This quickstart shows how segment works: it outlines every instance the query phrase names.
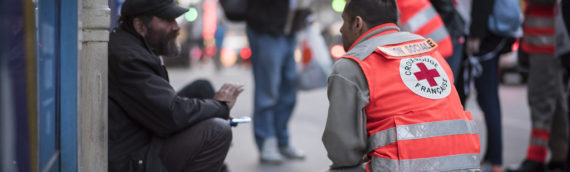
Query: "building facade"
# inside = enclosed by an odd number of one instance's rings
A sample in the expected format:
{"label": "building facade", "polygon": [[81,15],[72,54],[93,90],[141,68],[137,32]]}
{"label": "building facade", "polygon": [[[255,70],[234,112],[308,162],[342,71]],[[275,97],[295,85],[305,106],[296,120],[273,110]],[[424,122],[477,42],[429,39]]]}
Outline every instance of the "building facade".
{"label": "building facade", "polygon": [[106,0],[2,0],[0,4],[0,21],[2,25],[0,32],[0,110],[0,171],[107,171],[107,45],[111,13]]}

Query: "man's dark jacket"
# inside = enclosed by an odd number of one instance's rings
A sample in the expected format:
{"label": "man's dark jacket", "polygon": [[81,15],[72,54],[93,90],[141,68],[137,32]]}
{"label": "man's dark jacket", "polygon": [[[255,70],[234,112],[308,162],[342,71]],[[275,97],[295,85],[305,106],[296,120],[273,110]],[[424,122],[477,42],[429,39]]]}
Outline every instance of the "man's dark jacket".
{"label": "man's dark jacket", "polygon": [[211,99],[191,99],[177,96],[175,91],[169,83],[167,72],[163,66],[159,57],[153,53],[148,43],[137,33],[124,28],[116,28],[110,35],[110,40],[108,46],[109,57],[108,62],[109,72],[108,76],[109,84],[108,105],[109,111],[108,116],[109,152],[109,171],[125,172],[134,171],[166,171],[159,157],[163,140],[176,133],[200,121],[213,117],[228,118],[229,110],[226,103]]}
{"label": "man's dark jacket", "polygon": [[248,0],[247,26],[256,32],[261,33],[279,36],[284,34],[284,30],[289,12],[289,0]]}
{"label": "man's dark jacket", "polygon": [[490,32],[488,29],[488,23],[489,17],[493,11],[495,2],[495,0],[477,0],[476,2],[472,3],[471,18],[470,31],[469,36],[473,38],[479,38],[483,41],[484,38],[487,37]]}

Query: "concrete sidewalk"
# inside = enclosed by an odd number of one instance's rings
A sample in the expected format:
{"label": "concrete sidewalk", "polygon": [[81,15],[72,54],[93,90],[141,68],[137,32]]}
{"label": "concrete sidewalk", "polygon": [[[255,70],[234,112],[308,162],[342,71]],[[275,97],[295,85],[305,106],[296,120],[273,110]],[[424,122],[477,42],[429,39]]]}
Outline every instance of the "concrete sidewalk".
{"label": "concrete sidewalk", "polygon": [[[254,144],[252,124],[243,124],[235,128],[233,134],[233,143],[226,160],[231,172],[305,172],[322,171],[328,168],[330,162],[327,157],[326,152],[321,140],[326,120],[328,105],[325,88],[316,90],[299,92],[296,107],[292,118],[289,124],[292,145],[305,151],[307,158],[303,161],[288,161],[280,165],[261,165],[258,161],[258,153]],[[530,130],[530,118],[526,94],[526,86],[501,86],[500,91],[503,119],[503,149],[505,166],[517,164],[524,159],[529,140]],[[251,70],[247,67],[238,67],[226,68],[219,72],[214,71],[213,65],[209,64],[195,65],[192,69],[184,68],[169,68],[170,79],[173,87],[177,90],[194,80],[202,78],[210,80],[218,90],[224,82],[236,82],[245,84],[245,90],[241,95],[231,113],[232,116],[253,116],[253,89],[254,85]],[[482,153],[486,148],[486,131],[482,114],[473,96],[468,100],[467,107],[472,113],[474,118],[478,123],[482,145]]]}

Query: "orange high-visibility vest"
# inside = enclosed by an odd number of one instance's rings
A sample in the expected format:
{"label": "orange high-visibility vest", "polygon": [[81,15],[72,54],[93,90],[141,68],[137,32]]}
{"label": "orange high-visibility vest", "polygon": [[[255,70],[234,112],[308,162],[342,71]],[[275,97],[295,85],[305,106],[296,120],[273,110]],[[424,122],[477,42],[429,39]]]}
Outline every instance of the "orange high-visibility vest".
{"label": "orange high-visibility vest", "polygon": [[526,3],[527,7],[525,11],[525,17],[523,25],[523,29],[524,35],[522,43],[522,50],[530,54],[538,53],[554,55],[555,50],[554,46],[555,40],[554,17],[555,15],[554,6],[550,7],[541,6],[530,3]]}
{"label": "orange high-visibility vest", "polygon": [[343,58],[348,58],[357,62],[364,74],[369,87],[370,103],[365,107],[366,117],[366,128],[369,135],[369,151],[368,156],[372,157],[367,167],[367,171],[443,171],[463,169],[479,169],[478,157],[480,152],[479,138],[471,115],[468,111],[464,111],[453,83],[453,75],[449,66],[441,56],[436,49],[438,45],[430,39],[426,39],[421,36],[407,32],[398,32],[398,27],[394,24],[389,23],[378,26],[370,30],[357,40]]}
{"label": "orange high-visibility vest", "polygon": [[402,31],[406,31],[414,33],[425,37],[430,38],[436,42],[439,46],[439,51],[442,56],[446,58],[452,56],[453,52],[453,47],[451,39],[440,16],[428,0],[397,0],[398,8],[400,12],[400,20],[399,20]]}

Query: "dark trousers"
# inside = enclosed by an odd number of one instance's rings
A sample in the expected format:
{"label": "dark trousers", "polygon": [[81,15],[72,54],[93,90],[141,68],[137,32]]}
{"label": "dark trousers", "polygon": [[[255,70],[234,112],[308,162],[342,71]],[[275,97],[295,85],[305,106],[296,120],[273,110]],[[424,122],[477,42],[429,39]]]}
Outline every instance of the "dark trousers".
{"label": "dark trousers", "polygon": [[[479,62],[482,68],[482,74],[474,79],[475,84],[475,89],[477,93],[477,101],[479,106],[484,113],[487,130],[487,150],[483,157],[483,161],[488,162],[494,165],[502,165],[503,152],[501,116],[501,110],[498,91],[499,91],[499,67],[498,65],[500,53],[506,52],[502,49],[499,54],[497,54],[490,59]],[[470,64],[468,60],[464,60],[462,65],[463,69],[459,70],[458,79],[454,82],[462,103],[466,108],[466,101],[471,91],[470,84],[470,80],[473,76],[470,72],[472,66]],[[480,47],[480,52],[476,56],[480,56],[496,49],[504,38],[489,33],[483,40]],[[506,42],[506,46],[500,48],[510,47],[510,42]]]}
{"label": "dark trousers", "polygon": [[487,150],[482,160],[488,161],[494,165],[502,165],[502,133],[501,110],[498,92],[499,82],[498,62],[499,58],[495,56],[494,58],[480,63],[483,68],[483,72],[480,77],[475,79],[475,87],[477,91],[477,101],[484,114],[487,128]]}
{"label": "dark trousers", "polygon": [[[232,138],[232,133],[227,121],[219,118],[210,118],[210,119],[202,121],[184,130],[177,134],[165,139],[161,152],[160,157],[163,163],[169,172],[180,172],[201,171],[214,172],[221,171],[224,160],[228,152]],[[215,94],[214,89],[208,81],[203,80],[199,80],[190,84],[177,93],[180,96],[191,98],[212,98]]]}
{"label": "dark trousers", "polygon": [[566,153],[568,150],[568,122],[566,98],[564,95],[565,91],[563,85],[563,69],[560,63],[560,59],[552,55],[544,54],[529,54],[529,63],[530,61],[529,76],[527,85],[528,91],[528,99],[531,115],[532,128],[531,139],[531,143],[526,154],[528,159],[544,163],[547,157],[546,150],[551,149],[550,162],[562,162],[566,160]]}
{"label": "dark trousers", "polygon": [[212,85],[209,81],[205,80],[197,80],[193,82],[184,87],[184,88],[177,93],[178,96],[192,98],[206,99],[210,99],[214,97],[215,93],[215,91]]}

